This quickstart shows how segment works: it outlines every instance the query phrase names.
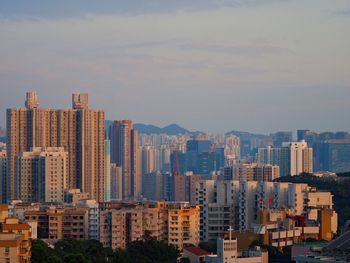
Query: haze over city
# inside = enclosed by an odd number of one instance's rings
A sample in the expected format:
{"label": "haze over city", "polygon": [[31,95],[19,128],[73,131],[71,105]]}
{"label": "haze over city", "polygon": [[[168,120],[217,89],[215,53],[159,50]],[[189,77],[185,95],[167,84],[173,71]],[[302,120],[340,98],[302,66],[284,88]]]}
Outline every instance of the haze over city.
{"label": "haze over city", "polygon": [[0,263],[293,263],[341,263],[350,262],[350,77],[350,0],[64,0],[58,1],[36,0],[13,0],[0,3]]}
{"label": "haze over city", "polygon": [[266,133],[278,130],[293,130],[307,128],[319,131],[350,130],[348,119],[350,100],[350,29],[350,1],[327,1],[323,0],[303,1],[229,1],[157,1],[59,1],[59,4],[35,0],[31,1],[6,1],[1,4],[0,17],[0,83],[0,126],[5,126],[5,108],[23,106],[23,94],[28,90],[38,91],[40,107],[69,108],[71,92],[89,92],[91,107],[105,109],[107,119],[132,119],[136,122],[148,123],[163,126],[176,122],[188,129],[209,132],[224,132],[232,129]]}

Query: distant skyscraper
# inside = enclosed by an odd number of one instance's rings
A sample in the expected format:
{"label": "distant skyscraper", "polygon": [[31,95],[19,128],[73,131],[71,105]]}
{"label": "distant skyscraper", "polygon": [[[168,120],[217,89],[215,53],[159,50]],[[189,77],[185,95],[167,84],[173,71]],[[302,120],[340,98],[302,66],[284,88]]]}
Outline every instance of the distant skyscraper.
{"label": "distant skyscraper", "polygon": [[122,168],[117,166],[113,163],[112,162],[110,166],[111,168],[111,173],[110,171],[111,177],[111,191],[110,189],[111,195],[111,199],[114,200],[122,200],[122,193],[123,195],[122,187],[123,183],[122,176]]}
{"label": "distant skyscraper", "polygon": [[225,156],[229,159],[240,159],[240,138],[237,136],[230,134],[232,135],[228,135],[225,139]]}
{"label": "distant skyscraper", "polygon": [[297,130],[297,139],[298,141],[305,140],[306,140],[306,137],[311,131],[307,129],[303,130]]}
{"label": "distant skyscraper", "polygon": [[155,171],[160,170],[160,159],[159,150],[155,148],[152,146],[144,146],[140,148],[141,154],[142,159],[140,161],[142,164],[142,175],[154,172]]}
{"label": "distant skyscraper", "polygon": [[273,134],[272,135],[273,143],[274,147],[281,147],[283,142],[289,142],[293,141],[293,135],[291,131],[280,131]]}
{"label": "distant skyscraper", "polygon": [[306,142],[304,141],[300,141],[302,142],[285,142],[282,144],[283,148],[285,147],[289,149],[290,167],[290,175],[298,175],[302,173],[312,173],[313,171],[313,159],[312,148],[308,147]]}
{"label": "distant skyscraper", "polygon": [[303,172],[308,173],[313,173],[313,153],[312,148],[308,147],[305,141],[299,142],[283,142],[281,148],[270,148],[272,147],[262,148],[258,149],[258,163],[263,164],[278,165],[280,168],[280,176],[294,175],[298,175]]}
{"label": "distant skyscraper", "polygon": [[170,147],[166,146],[165,146],[160,149],[161,171],[164,172],[170,172],[170,164],[171,152]]}
{"label": "distant skyscraper", "polygon": [[192,140],[188,140],[186,146],[186,155],[187,159],[186,161],[187,167],[187,171],[191,171],[196,174],[200,174],[199,164],[198,166],[199,159],[199,155],[205,152],[209,152],[211,146],[211,142],[207,137],[203,136],[196,136],[196,138]]}
{"label": "distant skyscraper", "polygon": [[139,195],[141,191],[141,187],[139,178],[138,167],[138,134],[137,129],[134,129],[131,120],[117,120],[119,121],[114,121],[111,132],[111,156],[112,162],[118,166],[122,166],[123,190],[123,199],[134,199]]}
{"label": "distant skyscraper", "polygon": [[171,153],[170,158],[170,171],[173,172],[174,172],[175,167],[175,163],[176,161],[178,163],[178,167],[180,171],[180,174],[185,174],[187,170],[187,166],[186,161],[187,163],[187,158],[186,154],[183,153],[179,151],[175,151]]}
{"label": "distant skyscraper", "polygon": [[[279,166],[275,165],[261,164],[254,163],[250,164],[235,164],[231,167],[231,178],[229,178],[229,174],[226,174],[226,178],[222,178],[226,180],[227,176],[229,180],[252,181],[272,181],[280,176],[279,170]],[[228,172],[229,170],[227,166],[224,171]]]}
{"label": "distant skyscraper", "polygon": [[143,174],[143,178],[142,183],[143,183],[142,192],[143,197],[148,199],[149,200],[160,200],[164,199],[164,197],[163,190],[164,186],[163,182],[165,177],[160,171],[156,171],[148,174]]}
{"label": "distant skyscraper", "polygon": [[65,151],[68,152],[67,179],[67,188],[79,188],[84,192],[89,192],[91,197],[99,201],[104,201],[104,114],[103,110],[88,109],[88,94],[73,94],[72,99],[72,103],[73,109],[56,110],[54,109],[39,109],[37,95],[35,92],[27,92],[26,108],[12,109],[7,109],[7,128],[8,148],[7,146],[8,169],[3,188],[6,195],[6,201],[10,201],[16,198],[14,189],[15,181],[14,182],[15,175],[14,166],[15,156],[22,152],[30,151],[31,147],[64,147]]}
{"label": "distant skyscraper", "polygon": [[332,139],[324,142],[322,146],[321,159],[321,168],[326,171],[330,171],[338,173],[346,172],[350,171],[350,139]]}

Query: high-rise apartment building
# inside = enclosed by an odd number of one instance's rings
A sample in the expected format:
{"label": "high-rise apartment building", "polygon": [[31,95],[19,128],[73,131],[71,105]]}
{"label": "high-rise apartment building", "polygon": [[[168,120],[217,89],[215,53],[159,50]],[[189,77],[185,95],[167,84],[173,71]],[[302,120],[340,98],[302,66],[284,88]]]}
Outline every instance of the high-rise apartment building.
{"label": "high-rise apartment building", "polygon": [[160,170],[161,170],[161,159],[160,150],[152,146],[142,146],[144,147],[140,147],[141,159],[140,158],[141,168],[141,175],[145,174]]}
{"label": "high-rise apartment building", "polygon": [[[224,178],[222,179],[237,180],[241,180],[246,181],[244,180],[253,181],[272,181],[280,176],[279,167],[280,166],[274,165],[268,165],[253,163],[249,164],[234,164],[234,165],[230,167],[226,167],[224,170]],[[231,174],[227,173],[231,172]]]}
{"label": "high-rise apartment building", "polygon": [[322,151],[320,152],[321,166],[324,171],[330,171],[340,173],[346,172],[350,171],[350,139],[333,139],[327,140],[322,144]]}
{"label": "high-rise apartment building", "polygon": [[155,172],[146,174],[143,175],[143,179],[142,181],[143,185],[142,189],[143,189],[142,193],[143,197],[148,199],[149,200],[154,200],[154,201],[158,200],[162,200],[164,195],[163,193],[164,191],[164,180],[165,176],[159,171]]}
{"label": "high-rise apartment building", "polygon": [[[4,185],[5,181],[6,174],[7,170],[7,157],[6,150],[2,150],[1,152],[0,150],[0,185]],[[4,203],[3,199],[6,199],[6,195],[5,197],[6,192],[4,193],[3,189],[0,189],[0,203]]]}
{"label": "high-rise apartment building", "polygon": [[162,172],[170,172],[170,163],[171,151],[169,146],[165,145],[161,147],[160,152],[160,168]]}
{"label": "high-rise apartment building", "polygon": [[6,197],[6,202],[18,198],[15,194],[15,156],[23,152],[29,151],[34,147],[63,147],[68,154],[67,173],[67,188],[79,188],[84,192],[89,192],[92,198],[100,201],[104,201],[104,112],[100,110],[88,108],[88,94],[73,94],[72,99],[72,103],[73,109],[64,109],[60,110],[52,109],[43,109],[39,108],[37,96],[35,92],[27,92],[26,108],[17,109],[13,108],[7,110],[7,139],[8,137],[7,150],[8,169],[3,187]]}
{"label": "high-rise apartment building", "polygon": [[105,201],[110,201],[111,199],[111,167],[110,148],[110,140],[105,140],[105,156],[104,165],[105,183]]}
{"label": "high-rise apartment building", "polygon": [[133,125],[131,120],[118,120],[113,123],[111,130],[111,158],[112,162],[118,166],[122,167],[122,176],[123,182],[122,186],[123,190],[123,199],[134,199],[140,194],[142,185],[140,185],[140,181],[138,167],[138,134],[137,129],[133,129]]}
{"label": "high-rise apartment building", "polygon": [[[219,237],[224,237],[224,234],[230,226],[236,230],[243,231],[251,229],[253,223],[257,223],[258,211],[264,209],[277,209],[282,208],[292,215],[303,215],[310,205],[311,206],[316,195],[320,200],[323,195],[325,200],[331,209],[332,197],[330,193],[326,194],[316,192],[305,184],[299,184],[275,182],[267,182],[228,180],[203,180],[197,184],[196,195],[196,202],[200,207],[201,219],[200,230],[201,240],[215,240]],[[304,201],[310,199],[309,203]]]}
{"label": "high-rise apartment building", "polygon": [[281,149],[279,148],[273,148],[270,146],[269,146],[265,148],[259,148],[258,151],[258,163],[261,164],[265,164],[280,165],[281,157]]}
{"label": "high-rise apartment building", "polygon": [[297,142],[283,142],[281,148],[273,148],[269,147],[265,148],[258,148],[258,163],[263,164],[278,165],[280,168],[280,176],[297,175],[301,173],[313,173],[313,149],[309,147],[306,142],[302,140],[303,141]]}
{"label": "high-rise apartment building", "polygon": [[291,131],[280,131],[270,135],[272,136],[273,143],[274,147],[279,148],[277,147],[281,147],[284,142],[291,142],[293,139],[293,135]]}
{"label": "high-rise apartment building", "polygon": [[158,171],[153,173],[145,174],[143,177],[143,196],[149,200],[153,200],[160,201],[158,200],[175,201],[184,201],[192,203],[190,204],[195,204],[195,195],[196,183],[202,178],[198,175],[193,175],[192,173],[188,173],[185,175],[180,175],[172,174],[168,173],[162,174]]}
{"label": "high-rise apartment building", "polygon": [[199,155],[205,152],[209,152],[211,146],[211,142],[206,136],[202,135],[197,135],[194,139],[190,140],[187,141],[186,146],[186,157],[187,171],[191,171],[196,174],[200,174],[199,163],[198,165],[199,159]]}
{"label": "high-rise apartment building", "polygon": [[313,171],[313,157],[312,148],[309,148],[307,144],[303,139],[301,142],[285,142],[282,144],[282,148],[287,147],[289,151],[290,175],[295,176],[293,175],[298,175],[302,173],[312,173]]}
{"label": "high-rise apartment building", "polygon": [[168,243],[176,246],[181,249],[185,246],[187,246],[190,244],[197,245],[199,242],[199,230],[200,218],[199,207],[197,206],[190,207],[187,203],[168,203],[167,207],[168,213]]}
{"label": "high-rise apartment building", "polygon": [[118,166],[115,165],[117,164],[111,163],[110,167],[111,169],[111,193],[111,199],[114,200],[122,200],[123,194],[122,187],[123,183],[122,176],[122,167]]}
{"label": "high-rise apartment building", "polygon": [[63,203],[67,177],[67,169],[66,169],[68,157],[63,147],[52,147],[44,148],[36,147],[28,152],[23,152],[15,156],[15,196],[24,202],[54,202]]}

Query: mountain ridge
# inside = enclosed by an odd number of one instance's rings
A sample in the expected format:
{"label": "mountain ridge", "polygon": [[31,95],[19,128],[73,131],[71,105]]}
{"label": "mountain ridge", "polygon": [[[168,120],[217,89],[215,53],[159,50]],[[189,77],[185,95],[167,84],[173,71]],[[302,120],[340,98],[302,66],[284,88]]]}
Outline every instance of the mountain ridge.
{"label": "mountain ridge", "polygon": [[[203,133],[205,132],[197,131],[191,131],[187,129],[182,127],[178,124],[174,123],[172,123],[163,127],[160,127],[152,124],[136,123],[132,126],[138,130],[139,134],[166,134],[170,135],[189,134],[195,135],[198,134]],[[105,129],[108,130],[109,128],[113,123],[114,122],[110,120],[106,120],[105,123]]]}

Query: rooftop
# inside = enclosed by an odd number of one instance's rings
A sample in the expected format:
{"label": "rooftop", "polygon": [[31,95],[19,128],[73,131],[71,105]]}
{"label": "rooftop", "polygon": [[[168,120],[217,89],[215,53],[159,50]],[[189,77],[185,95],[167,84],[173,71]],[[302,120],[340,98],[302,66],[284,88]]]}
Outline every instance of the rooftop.
{"label": "rooftop", "polygon": [[183,249],[195,255],[200,256],[206,256],[211,254],[205,250],[202,249],[198,247],[187,247],[183,248]]}

